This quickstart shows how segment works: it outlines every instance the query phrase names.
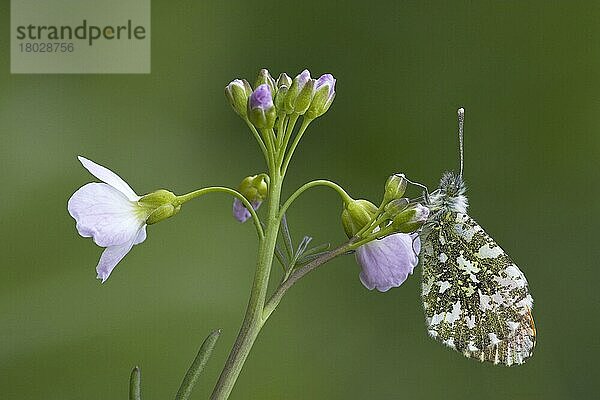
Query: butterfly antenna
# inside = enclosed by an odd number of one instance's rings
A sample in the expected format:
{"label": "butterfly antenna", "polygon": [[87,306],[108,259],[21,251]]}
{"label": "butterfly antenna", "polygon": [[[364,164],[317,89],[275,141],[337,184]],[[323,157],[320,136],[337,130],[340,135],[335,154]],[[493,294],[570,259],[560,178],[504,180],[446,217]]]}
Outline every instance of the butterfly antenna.
{"label": "butterfly antenna", "polygon": [[457,112],[458,116],[459,140],[460,162],[460,173],[459,175],[462,179],[463,171],[464,159],[463,148],[463,144],[464,122],[464,108],[460,107]]}
{"label": "butterfly antenna", "polygon": [[429,192],[427,186],[424,185],[418,182],[414,182],[409,179],[405,177],[405,178],[407,181],[407,182],[420,188],[423,189],[423,197],[426,203],[429,203]]}

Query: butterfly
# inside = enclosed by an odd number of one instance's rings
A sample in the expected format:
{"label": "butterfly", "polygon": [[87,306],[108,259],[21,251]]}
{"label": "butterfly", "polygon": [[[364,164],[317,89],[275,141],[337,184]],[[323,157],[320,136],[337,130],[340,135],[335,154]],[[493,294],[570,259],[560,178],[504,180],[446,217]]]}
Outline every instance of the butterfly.
{"label": "butterfly", "polygon": [[468,357],[503,365],[523,364],[531,355],[536,343],[536,331],[532,315],[533,300],[525,276],[506,253],[467,212],[468,201],[465,195],[466,187],[462,176],[463,162],[463,139],[464,109],[459,109],[460,173],[448,172],[443,174],[438,189],[426,196],[430,215],[421,233],[422,249],[422,296],[428,332],[431,337]]}

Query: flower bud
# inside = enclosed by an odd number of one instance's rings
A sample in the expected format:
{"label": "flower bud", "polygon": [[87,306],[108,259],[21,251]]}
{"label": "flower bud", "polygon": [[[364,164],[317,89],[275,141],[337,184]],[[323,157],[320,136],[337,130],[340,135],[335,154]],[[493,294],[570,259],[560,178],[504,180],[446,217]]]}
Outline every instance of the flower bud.
{"label": "flower bud", "polygon": [[[310,102],[314,93],[314,81],[310,76],[310,72],[306,69],[295,77],[289,89],[284,102],[284,109],[287,114],[297,113],[299,114],[303,114],[310,104]],[[312,85],[304,90],[307,84]],[[302,98],[300,96],[302,92]]]}
{"label": "flower bud", "polygon": [[137,202],[148,215],[146,222],[149,225],[156,223],[171,217],[179,212],[181,207],[176,195],[169,191],[161,189],[144,196]]}
{"label": "flower bud", "polygon": [[247,118],[247,107],[248,99],[252,91],[250,84],[245,80],[236,79],[226,86],[225,91],[225,95],[235,112],[243,118]]}
{"label": "flower bud", "polygon": [[289,90],[290,89],[286,86],[281,86],[278,90],[275,96],[274,103],[278,115],[286,114],[285,113],[285,104],[284,106],[285,99]]}
{"label": "flower bud", "polygon": [[273,128],[276,118],[276,110],[273,101],[271,89],[268,84],[261,84],[251,94],[248,101],[248,118],[253,125],[260,129],[267,128],[265,129]]}
{"label": "flower bud", "polygon": [[256,88],[263,84],[267,84],[272,93],[275,94],[277,90],[277,86],[275,85],[275,81],[271,76],[268,70],[266,69],[261,69],[257,78],[256,82],[254,86]]}
{"label": "flower bud", "polygon": [[281,73],[278,78],[276,82],[277,91],[278,90],[285,86],[289,89],[291,87],[292,83],[292,79],[285,73]]}
{"label": "flower bud", "polygon": [[316,118],[324,114],[330,108],[335,96],[335,87],[336,79],[330,74],[324,74],[316,81],[314,91],[314,96],[308,109],[305,114],[307,118],[312,119]]}
{"label": "flower bud", "polygon": [[142,207],[156,208],[162,205],[167,204],[172,204],[176,203],[177,196],[173,193],[165,189],[161,189],[154,192],[148,194],[140,198],[139,203]]}
{"label": "flower bud", "polygon": [[278,116],[285,114],[285,100],[292,84],[292,79],[285,73],[281,73],[276,82],[277,91],[275,96],[274,103],[277,110]]}
{"label": "flower bud", "polygon": [[401,212],[395,216],[392,222],[392,227],[399,232],[408,233],[413,232],[420,228],[427,220],[429,215],[429,209],[421,204],[417,204]]}
{"label": "flower bud", "polygon": [[384,209],[387,215],[392,219],[398,214],[403,211],[407,208],[409,203],[409,199],[407,198],[401,198],[399,199],[395,199],[387,203],[387,204]]}
{"label": "flower bud", "polygon": [[370,224],[377,211],[377,206],[366,200],[361,199],[359,200],[353,200],[345,204],[344,210],[342,212],[342,223],[346,234],[349,238],[355,235],[361,229],[368,224]]}
{"label": "flower bud", "polygon": [[251,202],[256,201],[263,201],[266,199],[268,192],[268,185],[265,179],[264,175],[252,175],[254,176],[249,176],[243,179],[238,188],[239,192],[247,199]]}
{"label": "flower bud", "polygon": [[316,82],[314,79],[310,79],[304,86],[297,96],[294,107],[294,112],[300,115],[304,115],[309,108],[315,93],[315,86]]}
{"label": "flower bud", "polygon": [[388,178],[387,183],[386,181],[383,203],[386,204],[392,200],[401,198],[405,192],[407,187],[407,181],[404,174],[394,174]]}
{"label": "flower bud", "polygon": [[[268,192],[268,185],[265,179],[265,175],[255,175],[244,178],[240,184],[238,189],[241,194],[250,202],[253,209],[256,210],[260,207],[261,203],[267,198]],[[251,213],[239,199],[235,197],[233,204],[233,215],[235,219],[242,223],[249,219],[251,217]]]}
{"label": "flower bud", "polygon": [[149,216],[146,221],[147,224],[150,225],[161,221],[167,219],[176,214],[180,211],[181,205],[174,206],[173,204],[167,204],[159,207],[154,210]]}

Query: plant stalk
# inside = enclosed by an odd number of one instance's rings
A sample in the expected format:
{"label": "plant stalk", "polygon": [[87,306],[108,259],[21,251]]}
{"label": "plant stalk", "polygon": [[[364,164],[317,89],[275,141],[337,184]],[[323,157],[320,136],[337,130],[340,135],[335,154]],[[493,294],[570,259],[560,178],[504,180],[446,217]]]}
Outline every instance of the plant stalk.
{"label": "plant stalk", "polygon": [[305,265],[295,270],[291,274],[286,280],[282,282],[272,295],[264,308],[264,320],[266,321],[276,308],[286,292],[290,288],[300,279],[321,265],[340,255],[344,254],[351,250],[354,242],[351,240],[332,250],[327,252]]}
{"label": "plant stalk", "polygon": [[256,270],[250,297],[243,323],[219,379],[211,396],[211,400],[226,400],[229,396],[241,371],[244,363],[264,323],[263,313],[267,292],[270,272],[273,260],[279,228],[279,210],[282,182],[282,176],[275,168],[272,172],[269,189],[267,214],[264,240],[260,244]]}

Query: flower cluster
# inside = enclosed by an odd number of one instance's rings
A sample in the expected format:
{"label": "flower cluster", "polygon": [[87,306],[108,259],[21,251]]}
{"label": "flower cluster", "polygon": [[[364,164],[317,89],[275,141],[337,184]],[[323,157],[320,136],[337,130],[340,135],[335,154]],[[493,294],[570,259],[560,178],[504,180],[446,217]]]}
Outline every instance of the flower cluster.
{"label": "flower cluster", "polygon": [[418,255],[420,251],[420,240],[417,231],[427,220],[429,215],[429,209],[418,202],[403,197],[408,183],[403,174],[395,174],[389,178],[386,184],[382,204],[378,207],[364,199],[350,201],[345,204],[342,213],[342,222],[348,238],[353,237],[366,242],[356,250],[356,259],[362,269],[359,277],[364,286],[370,290],[375,289],[384,292],[393,287],[398,287],[406,280],[418,263]]}
{"label": "flower cluster", "polygon": [[[267,69],[261,69],[253,87],[244,79],[235,79],[225,87],[225,95],[233,109],[250,127],[262,150],[270,171],[279,170],[280,174],[284,175],[292,155],[306,128],[311,121],[325,113],[330,107],[335,97],[335,78],[330,74],[324,74],[317,79],[311,78],[309,70],[304,70],[293,79],[287,73],[281,73],[277,79],[273,78]],[[240,192],[244,195],[255,211],[267,197],[266,180],[256,180],[257,175],[245,179],[240,186]],[[250,218],[250,212],[237,197],[233,204],[233,215],[238,221],[243,222]],[[300,116],[304,119],[301,126],[294,137],[294,127]],[[263,189],[257,190],[263,185]]]}
{"label": "flower cluster", "polygon": [[277,120],[289,115],[302,116],[311,120],[323,115],[330,108],[335,96],[335,78],[330,74],[325,74],[317,79],[311,78],[309,70],[304,70],[292,80],[286,73],[281,73],[275,81],[267,69],[261,69],[253,90],[247,80],[237,79],[225,87],[225,94],[235,112],[241,117],[247,120],[259,129],[275,128]]}
{"label": "flower cluster", "polygon": [[[253,88],[247,80],[237,79],[226,85],[225,94],[234,111],[243,119],[254,137],[264,157],[268,171],[245,177],[236,189],[223,186],[203,187],[178,196],[167,190],[161,189],[142,196],[137,195],[129,185],[114,172],[83,157],[78,157],[83,166],[101,182],[86,183],[68,199],[68,211],[75,220],[77,230],[82,237],[89,237],[104,250],[96,267],[97,277],[105,283],[119,262],[137,245],[146,239],[147,226],[160,222],[178,213],[184,203],[209,193],[226,193],[234,198],[232,212],[235,219],[242,223],[252,218],[259,242],[259,248],[254,281],[243,326],[211,398],[227,398],[253,342],[265,321],[276,308],[285,292],[306,274],[335,257],[354,251],[356,260],[361,268],[359,279],[367,289],[385,292],[404,283],[417,264],[421,245],[419,237],[420,230],[429,218],[429,209],[421,204],[419,199],[403,197],[410,181],[399,173],[388,178],[379,207],[365,199],[354,200],[340,185],[325,179],[313,180],[301,186],[286,199],[282,199],[283,182],[291,159],[310,123],[328,111],[335,97],[336,78],[327,73],[314,80],[306,69],[293,79],[284,72],[275,80],[266,69],[261,69]],[[326,186],[335,190],[344,202],[341,218],[348,241],[331,250],[328,243],[309,247],[312,237],[305,235],[299,243],[293,243],[285,212],[304,191],[317,186]],[[209,355],[218,335],[217,330],[203,344],[198,355],[186,377],[196,376]],[[269,277],[275,259],[282,265],[283,271],[280,283],[269,297]],[[139,394],[139,368],[133,370],[130,388]],[[190,392],[194,380],[184,379],[177,396]],[[264,201],[269,202],[263,219],[257,211]]]}
{"label": "flower cluster", "polygon": [[[92,237],[95,243],[105,249],[96,268],[99,280],[106,281],[115,267],[132,248],[145,240],[147,226],[161,221],[178,213],[183,202],[212,189],[199,190],[183,196],[177,196],[166,190],[158,190],[144,196],[138,196],[125,181],[112,171],[85,158],[78,157],[84,167],[103,183],[87,183],[72,195],[68,203],[68,211],[76,221],[79,234],[84,237]],[[418,231],[428,218],[429,210],[417,201],[403,197],[409,182],[402,174],[395,174],[388,179],[381,204],[377,206],[365,199],[354,200],[345,193],[342,221],[346,235],[356,244],[356,260],[361,265],[360,280],[366,288],[384,291],[402,285],[417,264],[420,247]],[[324,114],[334,101],[336,81],[330,73],[315,79],[311,78],[309,71],[305,69],[293,79],[283,72],[275,81],[265,68],[259,74],[253,89],[246,80],[236,79],[226,86],[225,93],[233,108],[254,130],[258,129],[263,137],[256,136],[266,151],[270,171],[283,176],[290,158],[308,122]],[[234,194],[233,215],[239,222],[247,221],[269,196],[270,174],[262,173],[244,178],[236,190],[216,188]],[[294,132],[294,124],[300,115],[304,118],[303,126],[295,136],[289,150],[288,143]],[[259,219],[254,222],[261,231]]]}

